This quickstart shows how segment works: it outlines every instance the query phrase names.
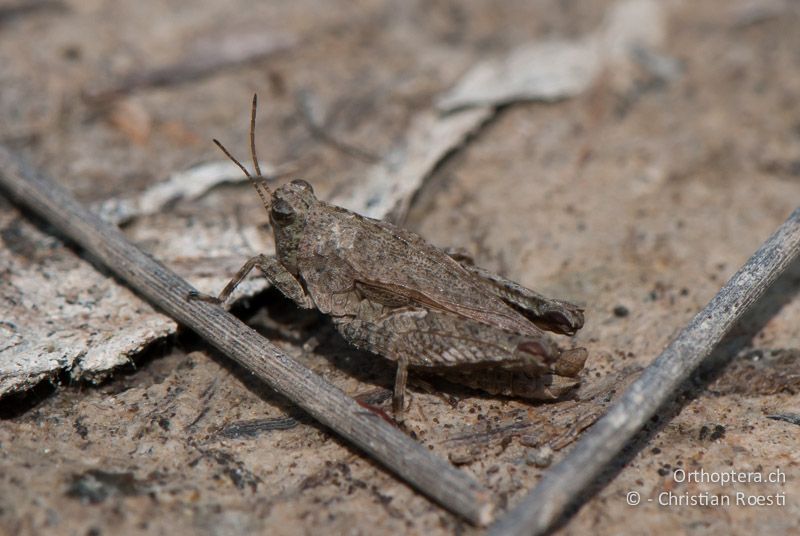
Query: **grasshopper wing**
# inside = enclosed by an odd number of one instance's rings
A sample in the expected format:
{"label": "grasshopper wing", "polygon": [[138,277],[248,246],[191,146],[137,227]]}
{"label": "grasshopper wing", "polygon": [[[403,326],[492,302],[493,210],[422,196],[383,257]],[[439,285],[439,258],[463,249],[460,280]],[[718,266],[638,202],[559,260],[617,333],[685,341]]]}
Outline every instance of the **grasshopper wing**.
{"label": "grasshopper wing", "polygon": [[435,247],[416,234],[385,222],[366,218],[341,208],[327,205],[324,216],[313,219],[312,225],[318,229],[306,229],[308,236],[327,237],[304,249],[312,256],[325,257],[334,262],[331,256],[335,256],[337,261],[348,266],[351,280],[355,283],[406,298],[428,308],[442,310],[508,331],[525,335],[542,335],[541,330],[494,294],[488,291],[478,278],[441,250]]}

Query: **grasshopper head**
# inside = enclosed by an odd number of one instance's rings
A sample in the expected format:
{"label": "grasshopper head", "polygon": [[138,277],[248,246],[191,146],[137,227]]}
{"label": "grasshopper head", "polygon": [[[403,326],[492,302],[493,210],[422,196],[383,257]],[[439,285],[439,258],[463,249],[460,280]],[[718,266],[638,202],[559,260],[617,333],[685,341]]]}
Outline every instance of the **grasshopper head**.
{"label": "grasshopper head", "polygon": [[276,189],[273,194],[269,209],[269,217],[273,226],[283,228],[295,227],[299,224],[302,228],[308,211],[317,200],[310,184],[303,179],[296,179]]}
{"label": "grasshopper head", "polygon": [[269,207],[269,216],[273,229],[278,257],[282,264],[292,273],[296,273],[296,256],[297,248],[305,226],[307,214],[317,201],[310,183],[300,179],[296,179],[274,190]]}
{"label": "grasshopper head", "polygon": [[250,150],[255,173],[251,174],[243,164],[238,160],[217,140],[213,140],[226,156],[234,162],[249,179],[262,201],[273,227],[278,258],[288,271],[297,275],[297,248],[304,229],[308,212],[317,201],[310,183],[300,179],[294,180],[271,192],[269,187],[265,184],[256,153],[255,144],[255,131],[257,98],[255,94],[252,103],[250,129]]}

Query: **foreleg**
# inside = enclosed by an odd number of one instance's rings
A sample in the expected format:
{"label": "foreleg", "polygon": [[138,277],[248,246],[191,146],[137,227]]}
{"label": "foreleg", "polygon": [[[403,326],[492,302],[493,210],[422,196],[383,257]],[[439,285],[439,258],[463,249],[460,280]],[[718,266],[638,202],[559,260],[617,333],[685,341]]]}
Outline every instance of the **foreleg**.
{"label": "foreleg", "polygon": [[293,301],[301,308],[313,308],[314,304],[297,279],[281,265],[277,258],[273,256],[258,255],[249,259],[223,289],[217,297],[192,292],[188,298],[221,303],[225,303],[235,289],[253,269],[257,267],[268,281],[282,293]]}

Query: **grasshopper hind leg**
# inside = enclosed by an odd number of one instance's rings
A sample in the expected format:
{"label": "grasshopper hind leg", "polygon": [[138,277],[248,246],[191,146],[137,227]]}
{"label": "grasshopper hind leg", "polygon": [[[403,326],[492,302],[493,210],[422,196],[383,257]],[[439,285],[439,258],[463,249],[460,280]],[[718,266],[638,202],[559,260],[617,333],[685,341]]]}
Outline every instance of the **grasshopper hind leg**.
{"label": "grasshopper hind leg", "polygon": [[560,334],[573,335],[584,326],[583,308],[562,300],[550,299],[516,283],[475,265],[473,259],[464,250],[452,248],[445,251],[450,257],[458,262],[465,269],[473,274],[488,287],[491,292],[500,298],[540,328]]}
{"label": "grasshopper hind leg", "polygon": [[540,337],[523,336],[443,312],[414,307],[406,307],[382,311],[364,300],[358,315],[334,318],[335,325],[344,338],[356,347],[378,354],[398,363],[393,404],[396,416],[402,412],[407,373],[407,368],[424,369],[450,378],[454,381],[492,393],[551,400],[559,397],[578,383],[577,376],[582,369],[586,354],[584,349],[561,351],[544,334]]}

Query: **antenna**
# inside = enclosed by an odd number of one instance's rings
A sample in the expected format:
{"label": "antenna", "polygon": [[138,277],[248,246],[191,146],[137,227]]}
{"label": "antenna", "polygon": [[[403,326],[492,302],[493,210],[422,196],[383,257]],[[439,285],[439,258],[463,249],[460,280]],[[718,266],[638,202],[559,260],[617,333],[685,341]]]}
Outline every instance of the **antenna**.
{"label": "antenna", "polygon": [[252,105],[250,131],[250,150],[256,174],[255,176],[251,175],[243,164],[230,153],[216,138],[212,140],[228,158],[239,167],[241,171],[245,174],[260,197],[263,205],[268,212],[270,208],[270,201],[271,193],[269,189],[265,184],[258,182],[258,179],[263,179],[257,157],[255,147],[255,125],[257,102],[257,95],[254,94]]}
{"label": "antenna", "polygon": [[256,153],[255,144],[255,127],[257,107],[257,94],[254,94],[252,101],[250,129],[250,149],[255,171],[258,178],[262,177],[260,168]]}

